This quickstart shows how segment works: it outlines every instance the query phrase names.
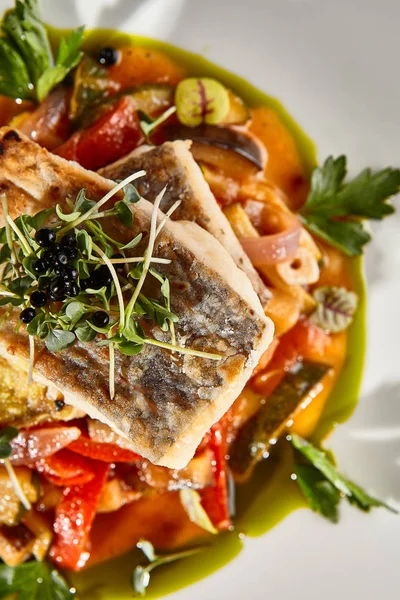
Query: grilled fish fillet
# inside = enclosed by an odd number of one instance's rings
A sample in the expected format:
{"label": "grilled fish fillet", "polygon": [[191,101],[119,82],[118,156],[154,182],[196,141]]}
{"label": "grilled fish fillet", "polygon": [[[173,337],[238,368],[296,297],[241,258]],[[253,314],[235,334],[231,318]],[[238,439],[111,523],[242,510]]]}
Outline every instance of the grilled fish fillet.
{"label": "grilled fish fillet", "polygon": [[[213,351],[222,354],[224,359],[217,361],[174,353],[146,344],[142,352],[133,358],[116,353],[115,378],[116,395],[112,401],[109,395],[109,369],[108,350],[93,343],[76,342],[69,348],[56,355],[49,352],[41,342],[36,343],[34,376],[39,383],[50,382],[63,393],[66,402],[107,424],[133,444],[135,450],[153,463],[180,469],[188,463],[205,432],[224,414],[243,388],[260,356],[267,348],[273,336],[273,324],[266,316],[249,280],[215,238],[194,223],[168,222],[156,242],[154,256],[171,259],[171,265],[157,265],[158,272],[169,278],[171,286],[171,310],[180,317],[176,326],[177,344],[205,351]],[[0,191],[7,194],[10,216],[15,218],[22,213],[32,214],[58,203],[67,211],[67,198],[75,198],[80,188],[85,188],[87,197],[97,201],[114,186],[113,182],[50,153],[16,131],[6,127],[0,130]],[[133,252],[140,256],[146,249],[153,204],[143,199],[133,207],[134,223],[131,228],[124,227],[116,218],[103,219],[102,224],[108,234],[124,243],[140,232],[144,232],[142,243]],[[0,330],[0,353],[12,362],[28,361],[28,341],[23,329],[15,331],[18,315],[15,311]],[[169,335],[147,321],[148,336],[163,341],[170,341]]]}
{"label": "grilled fish fillet", "polygon": [[168,185],[163,204],[164,212],[170,208],[177,199],[181,200],[181,204],[172,216],[173,220],[185,220],[195,222],[214,236],[225,248],[239,267],[247,274],[263,304],[270,297],[269,292],[259,276],[235,235],[227,219],[218,205],[210,189],[190,151],[191,141],[175,141],[165,143],[155,148],[141,147],[114,163],[100,170],[100,174],[110,179],[121,180],[133,173],[142,169],[146,171],[146,176],[138,184],[138,189],[143,197],[153,202],[164,186]]}

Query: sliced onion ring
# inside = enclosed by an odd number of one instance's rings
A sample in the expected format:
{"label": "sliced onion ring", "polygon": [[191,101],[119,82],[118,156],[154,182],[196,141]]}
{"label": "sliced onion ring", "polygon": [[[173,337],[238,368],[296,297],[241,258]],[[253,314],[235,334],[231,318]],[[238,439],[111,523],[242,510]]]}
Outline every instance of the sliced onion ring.
{"label": "sliced onion ring", "polygon": [[80,437],[82,431],[77,427],[72,426],[70,427],[58,426],[56,427],[46,427],[39,429],[21,431],[10,443],[12,450],[10,461],[15,465],[20,465],[33,466],[36,461],[54,454]]}
{"label": "sliced onion ring", "polygon": [[255,267],[261,267],[268,265],[276,264],[287,261],[294,257],[298,248],[301,230],[300,225],[286,231],[274,234],[262,236],[258,238],[241,238],[240,241],[246,253]]}
{"label": "sliced onion ring", "polygon": [[[276,264],[287,261],[294,257],[298,249],[301,231],[301,224],[297,217],[289,211],[276,210],[269,206],[267,211],[276,213],[277,218],[284,230],[277,233],[248,238],[241,238],[240,241],[246,253],[249,257],[255,267],[262,267],[268,265]],[[266,205],[260,202],[252,201],[248,201],[245,209],[252,221],[257,226],[262,226],[263,220],[263,212],[267,209]]]}

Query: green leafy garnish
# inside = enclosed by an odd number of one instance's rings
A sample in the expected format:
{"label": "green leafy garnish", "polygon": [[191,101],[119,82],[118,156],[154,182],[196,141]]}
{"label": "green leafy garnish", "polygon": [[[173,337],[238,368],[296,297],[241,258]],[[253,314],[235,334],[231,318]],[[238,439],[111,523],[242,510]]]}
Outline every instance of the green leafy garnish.
{"label": "green leafy garnish", "polygon": [[0,598],[8,598],[13,594],[18,594],[18,600],[60,600],[73,600],[75,594],[70,589],[66,581],[57,570],[44,562],[31,561],[15,567],[11,567],[6,565],[0,565]]}
{"label": "green leafy garnish", "polygon": [[161,124],[165,121],[176,112],[177,108],[174,106],[168,108],[164,113],[155,119],[151,117],[141,109],[138,109],[137,112],[140,122],[140,126],[147,143],[151,144],[149,137],[152,132]]}
{"label": "green leafy garnish", "polygon": [[132,578],[133,588],[137,595],[144,596],[149,585],[150,581],[151,571],[156,568],[167,564],[193,556],[205,550],[205,547],[198,547],[169,554],[157,555],[153,545],[148,540],[140,540],[137,544],[137,546],[145,555],[149,563],[147,566],[143,566],[139,565],[134,569]]}
{"label": "green leafy garnish", "polygon": [[6,12],[1,25],[3,37],[0,41],[0,93],[10,97],[42,101],[56,84],[62,82],[68,73],[77,66],[83,54],[79,49],[83,41],[83,26],[72,31],[68,39],[61,40],[56,61],[54,61],[46,29],[41,19],[37,0],[16,0],[15,8]]}
{"label": "green leafy garnish", "polygon": [[319,513],[334,523],[337,523],[339,519],[338,509],[338,505],[340,501],[340,492],[320,471],[313,466],[308,464],[296,464],[294,470],[296,476],[296,480],[300,487],[312,510]]}
{"label": "green leafy garnish", "polygon": [[0,430],[0,459],[2,460],[6,459],[11,455],[12,449],[10,443],[10,441],[16,437],[19,432],[17,428],[11,427],[5,427]]}
{"label": "green leafy garnish", "polygon": [[337,522],[338,518],[337,512],[339,497],[345,497],[348,501],[364,511],[369,511],[371,507],[383,507],[393,512],[397,512],[385,503],[369,495],[359,486],[341,474],[330,460],[325,452],[297,435],[291,435],[291,441],[293,446],[308,462],[304,464],[296,459],[295,472],[299,484],[311,508],[326,517],[333,522]]}
{"label": "green leafy garnish", "polygon": [[63,81],[70,71],[78,65],[83,55],[79,49],[83,42],[83,37],[84,27],[82,26],[72,31],[68,39],[62,38],[60,44],[56,61],[54,66],[49,68],[42,74],[37,83],[37,96],[40,103],[44,99],[55,85]]}
{"label": "green leafy garnish", "polygon": [[336,247],[348,256],[356,256],[362,254],[362,247],[371,240],[371,235],[366,231],[362,223],[361,219],[375,219],[379,220],[394,212],[393,206],[387,203],[388,199],[400,191],[400,170],[390,168],[374,173],[369,169],[362,171],[359,175],[349,182],[345,183],[346,173],[346,156],[341,156],[336,159],[329,157],[322,166],[314,169],[311,180],[311,189],[307,199],[299,215],[305,226],[314,234]]}
{"label": "green leafy garnish", "polygon": [[310,318],[313,323],[330,332],[335,333],[342,331],[349,327],[352,321],[357,308],[358,298],[356,294],[346,289],[332,286],[324,286],[315,289],[313,292],[313,297],[316,302],[316,307]]}

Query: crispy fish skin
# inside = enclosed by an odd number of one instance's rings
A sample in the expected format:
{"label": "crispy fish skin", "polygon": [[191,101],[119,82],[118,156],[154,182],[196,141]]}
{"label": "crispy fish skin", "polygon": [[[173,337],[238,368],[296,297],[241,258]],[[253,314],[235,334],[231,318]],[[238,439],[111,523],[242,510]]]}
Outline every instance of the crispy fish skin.
{"label": "crispy fish skin", "polygon": [[193,221],[209,232],[224,246],[235,262],[248,276],[263,303],[270,297],[268,291],[236,237],[227,219],[218,205],[210,189],[190,151],[191,141],[175,141],[165,143],[157,147],[138,148],[118,161],[101,169],[99,173],[108,179],[121,180],[133,173],[142,169],[146,171],[146,176],[138,184],[138,189],[142,196],[153,202],[164,186],[168,185],[163,204],[163,211],[168,210],[178,198],[182,202],[172,216],[172,220],[182,220]]}
{"label": "crispy fish skin", "polygon": [[[272,340],[273,324],[264,314],[260,303],[248,279],[215,238],[193,223],[168,222],[157,240],[154,256],[172,259],[170,265],[157,265],[157,270],[171,281],[171,309],[180,319],[176,325],[177,343],[200,350],[220,353],[224,359],[216,361],[175,353],[146,344],[142,352],[133,358],[116,353],[115,383],[116,395],[111,402],[109,395],[109,369],[108,350],[95,344],[75,342],[70,348],[56,355],[49,352],[42,343],[36,342],[35,378],[40,382],[50,382],[62,392],[67,402],[106,423],[132,443],[136,451],[154,463],[174,468],[182,468],[188,463],[205,432],[224,414],[243,388],[259,358]],[[67,198],[74,198],[81,188],[85,188],[88,197],[97,201],[113,187],[114,183],[50,153],[11,128],[1,128],[0,133],[0,191],[6,192],[11,217],[15,218],[22,213],[35,213],[59,202],[65,210]],[[133,207],[134,225],[128,229],[115,219],[102,219],[106,232],[122,242],[127,242],[139,232],[144,232],[142,243],[133,251],[137,257],[147,248],[149,225],[154,205],[143,199]],[[15,331],[18,315],[16,311],[0,331],[0,352],[12,361],[21,360],[28,362],[28,340],[23,330]],[[146,321],[148,336],[170,342],[169,335]]]}

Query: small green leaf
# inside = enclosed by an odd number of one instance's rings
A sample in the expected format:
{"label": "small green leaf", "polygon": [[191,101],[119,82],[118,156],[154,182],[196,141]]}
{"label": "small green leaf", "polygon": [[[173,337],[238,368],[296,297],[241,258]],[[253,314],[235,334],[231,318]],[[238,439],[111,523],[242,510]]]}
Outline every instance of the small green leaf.
{"label": "small green leaf", "polygon": [[140,201],[141,197],[138,191],[133,184],[130,183],[123,188],[124,197],[124,201],[128,203],[129,204],[135,204]]}
{"label": "small green leaf", "polygon": [[107,295],[108,290],[106,286],[102,286],[104,287],[98,289],[88,288],[84,292],[89,295],[93,295],[99,297],[102,301],[104,306],[108,311],[109,309],[109,301]]}
{"label": "small green leaf", "polygon": [[23,60],[13,46],[4,39],[0,39],[0,94],[4,95],[11,98],[29,100],[33,98],[33,86],[25,64]]}
{"label": "small green leaf", "polygon": [[83,214],[85,213],[95,206],[96,202],[87,198],[86,195],[86,191],[85,189],[81,189],[77,195],[76,201],[75,203],[74,210],[77,211],[81,212]]}
{"label": "small green leaf", "polygon": [[193,127],[197,126],[203,123],[213,124],[217,124],[221,123],[229,111],[230,103],[228,90],[217,80],[210,78],[188,78],[181,81],[176,88],[175,97],[175,102],[179,121],[185,125]]}
{"label": "small green leaf", "polygon": [[92,256],[93,245],[93,241],[91,237],[86,230],[82,229],[77,232],[77,246],[81,253],[86,255],[89,260]]}
{"label": "small green leaf", "polygon": [[120,248],[122,250],[131,249],[137,246],[141,240],[144,234],[140,233],[132,239],[129,243],[125,245]]}
{"label": "small green leaf", "polygon": [[11,455],[12,449],[10,445],[10,441],[16,437],[19,432],[17,428],[11,427],[7,427],[0,429],[0,459],[4,460]]}
{"label": "small green leaf", "polygon": [[83,303],[77,301],[73,301],[68,303],[65,309],[65,313],[71,324],[71,327],[74,327],[79,321],[87,311]]}
{"label": "small green leaf", "polygon": [[176,112],[176,106],[171,106],[173,107],[168,108],[164,113],[155,119],[153,119],[141,109],[138,109],[137,112],[139,119],[141,128],[145,138],[148,143],[150,143],[149,136],[158,126],[164,122],[171,116]]}
{"label": "small green leaf", "polygon": [[138,548],[144,553],[146,557],[149,562],[154,562],[157,558],[157,557],[154,546],[151,542],[147,540],[141,539],[137,544],[137,548]]}
{"label": "small green leaf", "polygon": [[57,329],[53,329],[47,335],[45,343],[47,348],[50,352],[57,353],[67,348],[73,344],[76,338],[74,333],[69,331],[61,330]]}
{"label": "small green leaf", "polygon": [[75,331],[76,336],[80,342],[85,343],[92,341],[96,338],[97,332],[91,327],[86,323],[84,323],[76,328]]}
{"label": "small green leaf", "polygon": [[356,294],[346,289],[332,286],[325,286],[314,289],[313,296],[317,304],[316,307],[310,318],[313,323],[330,332],[336,333],[345,330],[351,324],[357,308],[358,298]]}
{"label": "small green leaf", "polygon": [[338,510],[338,506],[340,499],[340,493],[331,482],[326,479],[316,468],[311,465],[296,464],[294,469],[298,483],[312,510],[319,513],[334,523],[337,523],[339,518]]}
{"label": "small green leaf", "polygon": [[78,211],[67,214],[63,213],[63,212],[60,205],[58,203],[56,206],[56,213],[60,220],[67,222],[72,222],[81,216],[81,212]]}
{"label": "small green leaf", "polygon": [[127,227],[131,227],[133,223],[133,214],[128,204],[123,200],[115,203],[114,207],[117,215],[120,221]]}
{"label": "small green leaf", "polygon": [[10,567],[6,565],[0,565],[0,598],[8,598],[17,594],[18,600],[73,600],[74,595],[66,581],[56,569],[44,562],[31,561],[14,567]]}
{"label": "small green leaf", "polygon": [[51,208],[45,209],[35,214],[34,216],[30,217],[30,223],[33,229],[37,230],[44,226],[47,222],[54,212],[54,208],[52,206]]}
{"label": "small green leaf", "polygon": [[11,260],[11,251],[10,247],[6,244],[3,244],[0,251],[0,264],[2,264]]}
{"label": "small green leaf", "polygon": [[123,354],[129,356],[134,356],[138,354],[142,351],[143,347],[143,344],[137,344],[130,342],[121,342],[117,344],[117,346],[118,350]]}
{"label": "small green leaf", "polygon": [[68,39],[62,38],[60,43],[59,50],[55,66],[49,68],[42,74],[37,83],[37,94],[39,102],[44,99],[55,85],[63,81],[70,71],[77,66],[84,54],[78,49],[82,46],[84,27],[82,26],[72,31]]}

